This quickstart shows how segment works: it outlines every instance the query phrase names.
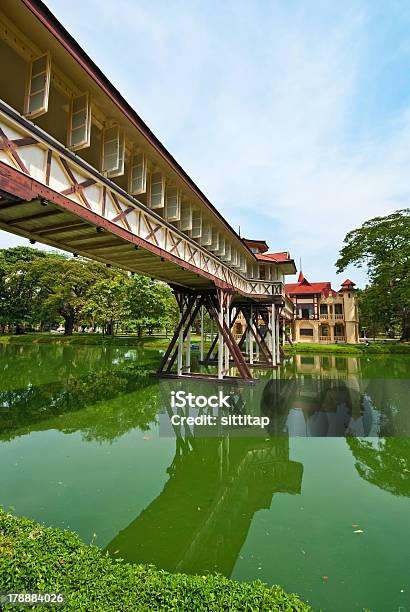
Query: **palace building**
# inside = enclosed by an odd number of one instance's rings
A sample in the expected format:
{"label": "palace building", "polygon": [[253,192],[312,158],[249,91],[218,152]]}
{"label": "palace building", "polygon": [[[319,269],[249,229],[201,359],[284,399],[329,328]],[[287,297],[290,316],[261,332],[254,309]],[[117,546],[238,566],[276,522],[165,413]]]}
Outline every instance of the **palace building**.
{"label": "palace building", "polygon": [[291,326],[292,342],[332,343],[339,342],[359,343],[358,316],[358,308],[355,283],[348,279],[344,281],[338,291],[333,290],[330,282],[309,282],[304,276],[300,271],[297,283],[285,284],[285,295],[293,302],[293,314]]}

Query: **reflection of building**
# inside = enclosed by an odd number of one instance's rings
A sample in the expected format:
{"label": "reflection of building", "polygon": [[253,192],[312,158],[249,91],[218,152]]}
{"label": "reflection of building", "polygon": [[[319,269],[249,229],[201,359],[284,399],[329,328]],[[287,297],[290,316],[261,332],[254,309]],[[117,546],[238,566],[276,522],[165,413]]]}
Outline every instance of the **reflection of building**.
{"label": "reflection of building", "polygon": [[355,357],[332,355],[333,354],[325,355],[297,354],[289,365],[284,367],[284,373],[293,370],[295,375],[313,375],[321,377],[341,378],[350,378],[359,380],[360,372],[360,361]]}
{"label": "reflection of building", "polygon": [[142,563],[152,563],[163,569],[193,573],[200,573],[217,571],[229,576],[247,536],[254,515],[258,510],[270,507],[273,492],[281,492],[296,494],[301,492],[303,464],[289,460],[289,442],[287,438],[273,440],[242,438],[177,438],[176,456],[168,470],[170,477],[161,493],[131,524],[118,534],[108,547],[111,552],[117,551],[126,560]]}
{"label": "reflection of building", "polygon": [[285,288],[286,294],[293,302],[294,308],[292,327],[292,341],[297,342],[308,342],[325,343],[342,342],[359,343],[358,324],[358,309],[356,293],[354,287],[355,283],[349,280],[345,280],[338,292],[332,289],[330,282],[309,282],[300,271],[298,283],[286,284]]}

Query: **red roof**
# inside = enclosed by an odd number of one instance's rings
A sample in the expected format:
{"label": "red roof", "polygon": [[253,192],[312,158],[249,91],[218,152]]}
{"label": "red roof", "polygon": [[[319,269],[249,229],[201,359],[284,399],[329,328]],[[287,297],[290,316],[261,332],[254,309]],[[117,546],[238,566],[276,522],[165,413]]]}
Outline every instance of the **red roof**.
{"label": "red roof", "polygon": [[348,279],[347,279],[342,283],[341,287],[346,286],[352,285],[353,287],[355,284],[354,282]]}
{"label": "red roof", "polygon": [[259,249],[261,253],[265,253],[268,249],[268,245],[265,240],[254,240],[250,239],[242,238],[242,240],[248,248],[255,248]]}
{"label": "red roof", "polygon": [[305,294],[309,295],[318,294],[323,294],[327,297],[330,295],[335,296],[338,294],[331,287],[331,282],[318,282],[310,283],[304,276],[300,271],[297,283],[293,283],[285,284],[285,290],[286,294],[291,295],[296,295]]}
{"label": "red roof", "polygon": [[290,261],[291,259],[288,252],[280,252],[278,253],[256,253],[255,256],[258,260],[263,261],[279,263],[278,262]]}

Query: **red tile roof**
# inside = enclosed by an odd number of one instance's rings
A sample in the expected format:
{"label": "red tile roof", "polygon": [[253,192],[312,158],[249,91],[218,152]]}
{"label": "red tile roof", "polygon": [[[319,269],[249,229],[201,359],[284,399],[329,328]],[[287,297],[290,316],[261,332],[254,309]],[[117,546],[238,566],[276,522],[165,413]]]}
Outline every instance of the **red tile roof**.
{"label": "red tile roof", "polygon": [[263,261],[279,263],[278,262],[290,261],[291,259],[288,252],[280,252],[278,253],[262,253],[264,254],[259,253],[255,254],[255,256],[258,260]]}
{"label": "red tile roof", "polygon": [[354,282],[348,279],[347,279],[342,283],[341,287],[350,285],[354,286],[355,284]]}
{"label": "red tile roof", "polygon": [[255,248],[259,249],[262,253],[264,253],[269,250],[268,249],[268,245],[265,240],[254,240],[250,239],[242,238],[242,240],[248,248]]}
{"label": "red tile roof", "polygon": [[[297,295],[304,294],[309,295],[318,294],[322,294],[327,297],[330,295],[334,297],[338,296],[338,292],[333,290],[330,282],[317,282],[311,283],[306,279],[300,270],[297,283],[289,283],[285,284],[285,293],[288,295]],[[356,284],[352,281],[348,279],[342,283],[342,287],[354,286]]]}
{"label": "red tile roof", "polygon": [[297,283],[291,283],[285,284],[285,293],[288,295],[299,295],[304,294],[306,295],[323,294],[327,297],[330,295],[335,296],[338,294],[332,288],[330,282],[318,282],[310,283],[304,276],[300,271]]}

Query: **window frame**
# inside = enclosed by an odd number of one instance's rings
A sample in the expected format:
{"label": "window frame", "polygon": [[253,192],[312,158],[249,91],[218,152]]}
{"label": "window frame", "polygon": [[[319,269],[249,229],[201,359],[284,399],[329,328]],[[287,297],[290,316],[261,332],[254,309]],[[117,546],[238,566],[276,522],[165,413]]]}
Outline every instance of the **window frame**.
{"label": "window frame", "polygon": [[[51,79],[51,55],[49,51],[33,58],[29,62],[25,93],[24,106],[24,116],[29,119],[33,119],[46,113],[47,113],[48,109],[50,89]],[[42,104],[37,110],[30,111],[30,101],[33,96],[37,95],[42,92],[44,92]],[[38,90],[32,93],[32,83],[33,79],[43,74],[45,74],[44,88]],[[37,73],[33,76],[33,66],[36,61],[43,59],[46,58],[45,71]]]}

